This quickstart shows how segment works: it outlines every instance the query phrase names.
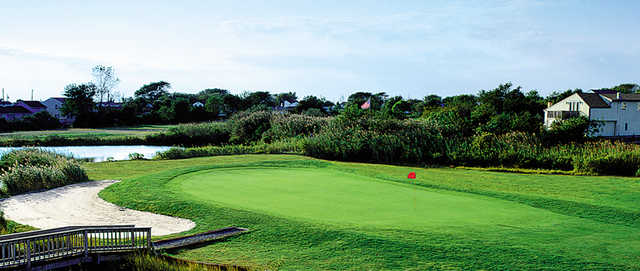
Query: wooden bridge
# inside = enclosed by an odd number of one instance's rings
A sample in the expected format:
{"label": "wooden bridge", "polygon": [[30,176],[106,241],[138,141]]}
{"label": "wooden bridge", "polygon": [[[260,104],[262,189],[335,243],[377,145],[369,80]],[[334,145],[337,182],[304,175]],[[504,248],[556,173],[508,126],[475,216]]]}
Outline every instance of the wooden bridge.
{"label": "wooden bridge", "polygon": [[4,235],[0,236],[0,268],[17,268],[31,270],[46,270],[86,262],[91,262],[95,260],[100,261],[100,253],[117,253],[151,249],[151,228],[137,228],[132,225],[116,225],[114,226],[75,226]]}
{"label": "wooden bridge", "polygon": [[4,235],[0,235],[0,269],[48,270],[82,263],[97,262],[119,258],[122,254],[140,251],[182,247],[239,234],[247,231],[247,229],[234,227],[224,228],[204,233],[158,241],[152,244],[151,237],[151,227],[135,227],[131,225],[110,225],[108,226],[74,226],[52,229],[34,231]]}

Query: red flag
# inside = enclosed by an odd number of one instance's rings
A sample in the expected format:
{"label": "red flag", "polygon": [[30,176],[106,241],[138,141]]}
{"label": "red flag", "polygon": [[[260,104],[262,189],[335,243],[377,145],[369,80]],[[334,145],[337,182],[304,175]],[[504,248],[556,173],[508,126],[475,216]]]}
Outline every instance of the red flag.
{"label": "red flag", "polygon": [[360,106],[362,110],[363,109],[369,109],[371,104],[370,103],[370,97],[367,101]]}
{"label": "red flag", "polygon": [[409,179],[415,179],[416,177],[416,173],[414,172],[410,172],[408,176]]}

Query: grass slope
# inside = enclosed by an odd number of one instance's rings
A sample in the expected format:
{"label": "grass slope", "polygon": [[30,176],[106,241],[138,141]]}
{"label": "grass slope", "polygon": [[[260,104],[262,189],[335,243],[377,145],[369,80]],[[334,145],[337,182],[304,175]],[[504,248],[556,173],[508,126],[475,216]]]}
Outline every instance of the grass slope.
{"label": "grass slope", "polygon": [[[636,179],[607,177],[588,177],[514,174],[467,170],[410,168],[394,166],[331,162],[296,156],[274,155],[244,155],[168,161],[134,161],[87,164],[90,176],[95,179],[117,178],[127,180],[102,191],[101,196],[112,202],[133,208],[193,219],[198,225],[193,232],[231,225],[249,227],[252,233],[191,250],[173,251],[175,255],[190,259],[291,270],[304,269],[511,269],[579,270],[588,269],[640,269],[640,205],[640,185]],[[416,171],[418,179],[407,184],[407,171]]]}

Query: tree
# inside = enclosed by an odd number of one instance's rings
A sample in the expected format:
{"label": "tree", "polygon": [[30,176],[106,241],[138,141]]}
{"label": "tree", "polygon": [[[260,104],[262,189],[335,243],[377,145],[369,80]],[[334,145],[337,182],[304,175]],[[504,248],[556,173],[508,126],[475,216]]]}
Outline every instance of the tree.
{"label": "tree", "polygon": [[640,86],[637,84],[631,83],[627,83],[625,84],[621,84],[612,88],[613,91],[624,93],[634,93],[640,91]]}
{"label": "tree", "polygon": [[301,113],[309,109],[314,108],[318,109],[325,113],[326,113],[324,109],[323,108],[325,105],[326,101],[315,96],[311,95],[303,98],[303,99],[299,101],[297,106],[296,108],[296,112]]}
{"label": "tree", "polygon": [[208,114],[213,118],[217,118],[218,114],[223,110],[224,106],[224,101],[222,96],[220,95],[211,95],[207,100],[205,105],[205,109]]}
{"label": "tree", "polygon": [[430,108],[437,108],[442,106],[442,99],[440,96],[433,94],[431,95],[425,96],[424,101],[424,106]]}
{"label": "tree", "polygon": [[94,77],[94,83],[96,87],[96,93],[99,99],[100,106],[103,101],[106,95],[107,101],[112,101],[112,91],[119,82],[120,81],[115,74],[114,68],[110,66],[108,67],[101,65],[97,65],[92,69],[92,73]]}
{"label": "tree", "polygon": [[72,116],[76,118],[74,125],[87,126],[91,117],[94,106],[94,97],[97,91],[97,87],[92,83],[85,83],[78,85],[74,84],[66,85],[64,95],[67,98],[60,111],[65,115]]}
{"label": "tree", "polygon": [[244,96],[244,101],[246,108],[257,107],[262,107],[267,108],[276,106],[276,100],[273,95],[268,92],[264,91],[258,91],[256,92],[246,93],[242,96]]}
{"label": "tree", "polygon": [[368,100],[370,99],[370,104],[371,102],[370,108],[373,110],[380,110],[383,105],[388,97],[388,96],[385,92],[381,92],[374,94],[367,92],[356,92],[348,97],[347,104],[355,104],[360,106]]}
{"label": "tree", "polygon": [[164,95],[168,94],[171,87],[170,83],[163,81],[153,82],[145,85],[135,92],[135,97],[141,99],[148,104],[152,104]]}

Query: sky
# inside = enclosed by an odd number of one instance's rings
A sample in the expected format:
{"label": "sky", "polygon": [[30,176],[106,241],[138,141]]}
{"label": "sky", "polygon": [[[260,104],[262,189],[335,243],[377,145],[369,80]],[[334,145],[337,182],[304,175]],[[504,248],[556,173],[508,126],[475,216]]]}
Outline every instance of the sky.
{"label": "sky", "polygon": [[97,65],[113,66],[121,82],[115,90],[128,97],[146,83],[163,80],[172,83],[173,91],[192,93],[208,88],[225,88],[236,94],[246,91],[295,92],[300,98],[312,94],[339,102],[355,91],[380,92],[412,98],[421,98],[430,94],[445,96],[473,93],[507,82],[547,95],[553,91],[577,88],[588,89],[616,86],[621,83],[640,83],[640,1],[330,1],[188,1],[43,1],[18,1],[0,0],[0,85],[11,99],[29,99],[33,88],[37,101],[62,94],[67,84],[92,81],[91,68]]}

